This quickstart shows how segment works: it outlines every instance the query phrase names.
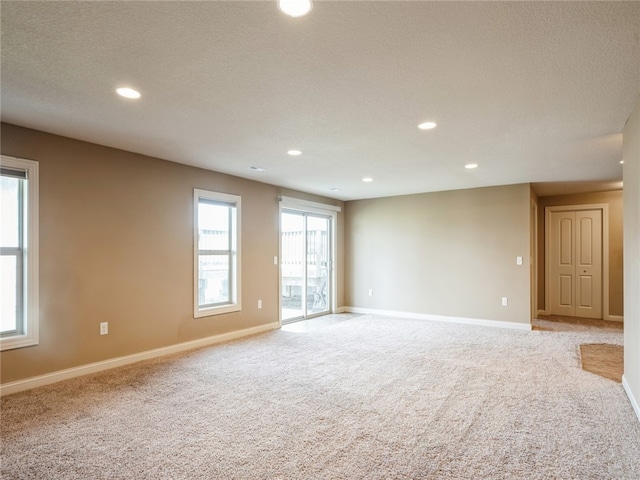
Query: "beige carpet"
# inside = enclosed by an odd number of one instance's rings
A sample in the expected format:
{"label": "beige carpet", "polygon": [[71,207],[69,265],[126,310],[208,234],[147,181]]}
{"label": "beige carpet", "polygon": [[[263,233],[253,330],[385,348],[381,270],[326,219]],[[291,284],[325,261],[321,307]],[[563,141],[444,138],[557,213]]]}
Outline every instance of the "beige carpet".
{"label": "beige carpet", "polygon": [[220,346],[138,364],[2,398],[2,479],[615,479],[640,479],[640,425],[620,384],[581,370],[578,346],[583,343],[622,344],[622,333],[526,332],[366,315],[307,332],[277,331]]}

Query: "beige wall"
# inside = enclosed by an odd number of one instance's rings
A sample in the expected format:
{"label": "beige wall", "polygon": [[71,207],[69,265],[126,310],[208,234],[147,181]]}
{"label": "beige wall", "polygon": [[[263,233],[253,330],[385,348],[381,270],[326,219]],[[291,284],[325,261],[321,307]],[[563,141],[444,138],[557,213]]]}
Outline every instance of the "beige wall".
{"label": "beige wall", "polygon": [[624,312],[623,303],[623,191],[618,191],[602,192],[543,197],[539,197],[538,227],[538,310],[545,310],[545,208],[552,206],[580,205],[591,204],[608,204],[609,217],[609,315],[613,316],[622,317]]}
{"label": "beige wall", "polygon": [[[529,265],[530,241],[530,188],[528,184],[422,194],[347,202],[345,208],[346,266],[345,301],[348,306],[354,307],[523,323],[530,323],[530,269]],[[509,297],[509,306],[501,307],[502,296]],[[523,256],[523,266],[516,266],[516,256]],[[373,296],[368,295],[368,289],[373,289]]]}
{"label": "beige wall", "polygon": [[[624,286],[626,294],[624,302],[625,317],[624,340],[624,379],[636,402],[640,405],[640,100],[639,98],[634,110],[627,122],[623,135],[624,181],[624,200],[625,204],[624,219],[624,244],[625,252],[624,265],[625,273]],[[640,410],[636,411],[640,419]]]}
{"label": "beige wall", "polygon": [[[274,186],[9,125],[2,124],[2,154],[40,161],[40,339],[37,346],[1,352],[1,383],[9,382],[94,362],[278,321],[278,267],[273,265],[273,257],[278,255],[278,194],[338,205],[342,202],[282,189]],[[242,196],[242,312],[197,319],[193,318],[193,188],[234,194]],[[343,305],[343,255],[338,260],[338,306]],[[109,335],[99,336],[99,322],[109,321]],[[339,213],[339,246],[344,245],[343,220]],[[257,299],[263,299],[263,309],[257,310]]]}

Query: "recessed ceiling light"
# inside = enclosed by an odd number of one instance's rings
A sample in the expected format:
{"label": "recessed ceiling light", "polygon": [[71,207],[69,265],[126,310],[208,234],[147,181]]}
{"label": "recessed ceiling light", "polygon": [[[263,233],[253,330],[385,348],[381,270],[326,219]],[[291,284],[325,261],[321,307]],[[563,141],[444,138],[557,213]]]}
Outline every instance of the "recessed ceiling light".
{"label": "recessed ceiling light", "polygon": [[429,130],[434,128],[438,125],[434,122],[423,122],[418,125],[418,128],[422,130]]}
{"label": "recessed ceiling light", "polygon": [[368,183],[373,181],[373,178],[369,177],[365,177],[361,180],[364,182]]}
{"label": "recessed ceiling light", "polygon": [[624,164],[624,160],[620,160],[619,164],[620,162],[620,164]]}
{"label": "recessed ceiling light", "polygon": [[331,188],[331,191],[336,192],[338,192],[342,190],[338,188],[337,188]]}
{"label": "recessed ceiling light", "polygon": [[470,164],[466,164],[465,167],[467,169],[474,169],[478,167],[478,164],[474,163],[468,163]]}
{"label": "recessed ceiling light", "polygon": [[292,17],[298,17],[303,16],[311,10],[313,5],[311,0],[278,0],[277,4],[279,9],[284,13]]}
{"label": "recessed ceiling light", "polygon": [[251,170],[259,172],[262,172],[267,171],[264,168],[256,166],[249,166],[251,167],[247,167]]}
{"label": "recessed ceiling light", "polygon": [[299,150],[290,150],[286,153],[291,156],[298,156],[302,154],[303,153]]}
{"label": "recessed ceiling light", "polygon": [[141,95],[138,91],[131,88],[125,87],[121,87],[123,88],[117,88],[116,91],[120,96],[131,99],[137,99],[141,97]]}

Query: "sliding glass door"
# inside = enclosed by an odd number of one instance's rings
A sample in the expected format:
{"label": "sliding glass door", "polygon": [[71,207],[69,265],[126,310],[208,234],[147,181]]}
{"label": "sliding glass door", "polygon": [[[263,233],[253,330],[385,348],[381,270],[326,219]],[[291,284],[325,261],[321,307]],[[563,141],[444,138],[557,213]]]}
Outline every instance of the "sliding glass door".
{"label": "sliding glass door", "polygon": [[331,304],[330,272],[331,264],[331,233],[332,217],[318,214],[294,210],[282,209],[281,215],[281,316],[283,323],[299,320],[313,316],[329,313]]}

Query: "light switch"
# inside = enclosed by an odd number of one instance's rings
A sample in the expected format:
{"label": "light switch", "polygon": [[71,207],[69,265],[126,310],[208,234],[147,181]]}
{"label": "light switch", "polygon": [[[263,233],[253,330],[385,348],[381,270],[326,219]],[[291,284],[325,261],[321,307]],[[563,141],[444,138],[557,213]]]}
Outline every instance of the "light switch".
{"label": "light switch", "polygon": [[523,263],[523,257],[521,256],[517,256],[516,260],[516,264],[518,265],[522,265]]}

